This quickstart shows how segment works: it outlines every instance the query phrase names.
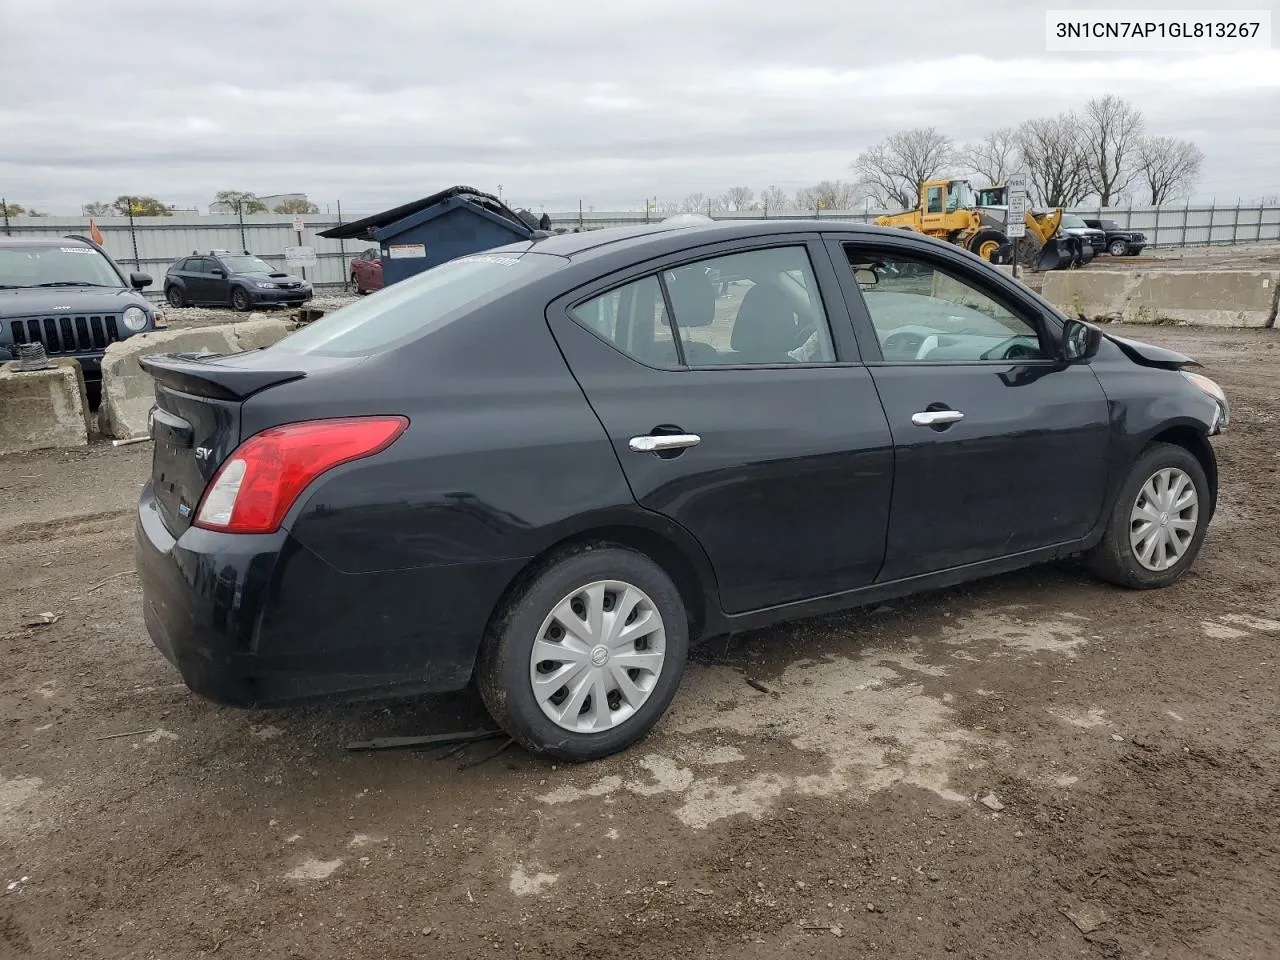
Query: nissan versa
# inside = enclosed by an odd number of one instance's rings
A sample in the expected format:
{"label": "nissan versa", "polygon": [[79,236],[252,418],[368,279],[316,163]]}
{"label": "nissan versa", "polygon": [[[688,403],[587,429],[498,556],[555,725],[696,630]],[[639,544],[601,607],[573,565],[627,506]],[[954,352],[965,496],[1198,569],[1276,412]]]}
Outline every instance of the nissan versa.
{"label": "nissan versa", "polygon": [[460,689],[473,678],[496,721],[526,747],[576,761],[605,756],[642,738],[675,696],[691,640],[920,591],[1079,553],[1100,578],[1130,588],[1165,587],[1193,564],[1214,511],[1219,477],[1210,440],[1229,420],[1225,394],[1180,354],[1113,336],[1071,318],[964,250],[916,235],[832,221],[662,224],[536,239],[451,261],[331,314],[264,350],[219,357],[163,354],[143,361],[156,380],[153,473],[141,496],[136,534],[147,624],[154,641],[196,692],[230,704],[274,705],[328,696],[362,697]]}

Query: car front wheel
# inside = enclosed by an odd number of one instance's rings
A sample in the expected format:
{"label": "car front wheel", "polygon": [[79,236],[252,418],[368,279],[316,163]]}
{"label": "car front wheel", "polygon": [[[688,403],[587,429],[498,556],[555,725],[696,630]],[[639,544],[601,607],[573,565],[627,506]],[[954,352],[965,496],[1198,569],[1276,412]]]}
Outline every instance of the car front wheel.
{"label": "car front wheel", "polygon": [[671,702],[682,676],[688,649],[688,619],[680,594],[666,573],[648,557],[621,547],[603,544],[584,547],[547,565],[495,616],[482,647],[477,673],[479,692],[496,722],[526,748],[570,761],[586,761],[606,757],[637,742],[652,728]]}
{"label": "car front wheel", "polygon": [[1121,239],[1116,239],[1111,242],[1109,246],[1109,253],[1113,256],[1125,256],[1128,252],[1128,246],[1127,242]]}
{"label": "car front wheel", "polygon": [[1104,538],[1086,557],[1092,572],[1108,582],[1137,590],[1167,586],[1181,577],[1193,563],[1201,547],[1212,511],[1211,495],[1205,473],[1198,459],[1183,447],[1160,443],[1152,445],[1139,457],[1113,503]]}
{"label": "car front wheel", "polygon": [[175,285],[168,287],[166,294],[166,299],[171,306],[177,308],[183,308],[186,304],[185,298],[181,289]]}
{"label": "car front wheel", "polygon": [[231,306],[238,312],[245,312],[249,310],[251,305],[249,296],[243,288],[239,287],[234,287],[231,293]]}

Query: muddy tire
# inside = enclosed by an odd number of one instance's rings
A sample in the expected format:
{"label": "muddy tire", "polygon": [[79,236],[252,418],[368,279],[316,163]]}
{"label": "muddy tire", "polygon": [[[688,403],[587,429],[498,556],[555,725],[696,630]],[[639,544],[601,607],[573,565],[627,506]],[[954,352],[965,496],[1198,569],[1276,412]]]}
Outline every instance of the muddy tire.
{"label": "muddy tire", "polygon": [[1018,248],[1017,261],[1019,265],[1033,271],[1037,270],[1038,261],[1043,243],[1029,231],[1018,241]]}
{"label": "muddy tire", "polygon": [[572,762],[594,760],[621,751],[644,737],[669,706],[681,680],[688,651],[688,617],[678,590],[663,570],[646,556],[618,546],[598,543],[558,557],[536,572],[493,618],[482,644],[476,676],[481,697],[497,724],[527,749]]}
{"label": "muddy tire", "polygon": [[1149,589],[1168,586],[1183,576],[1198,556],[1213,509],[1210,490],[1202,465],[1192,453],[1176,445],[1159,443],[1149,446],[1134,463],[1111,508],[1107,528],[1101,542],[1086,554],[1085,561],[1094,574],[1107,582],[1133,589]]}

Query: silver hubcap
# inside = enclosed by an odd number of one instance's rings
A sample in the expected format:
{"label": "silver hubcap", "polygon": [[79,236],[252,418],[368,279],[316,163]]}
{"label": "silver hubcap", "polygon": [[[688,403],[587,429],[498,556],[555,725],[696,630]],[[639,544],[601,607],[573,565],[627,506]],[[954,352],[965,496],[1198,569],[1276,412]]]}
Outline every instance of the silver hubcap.
{"label": "silver hubcap", "polygon": [[610,580],[594,582],[574,591],[559,602],[543,622],[530,655],[530,679],[535,697],[544,714],[561,728],[578,733],[600,732],[615,727],[629,719],[649,698],[661,674],[665,658],[665,632],[662,618],[650,597],[634,585]]}
{"label": "silver hubcap", "polygon": [[1194,484],[1185,472],[1176,468],[1164,468],[1152,475],[1140,490],[1131,513],[1130,543],[1136,558],[1143,567],[1152,571],[1163,571],[1173,566],[1184,556],[1196,532],[1198,521],[1198,499]]}

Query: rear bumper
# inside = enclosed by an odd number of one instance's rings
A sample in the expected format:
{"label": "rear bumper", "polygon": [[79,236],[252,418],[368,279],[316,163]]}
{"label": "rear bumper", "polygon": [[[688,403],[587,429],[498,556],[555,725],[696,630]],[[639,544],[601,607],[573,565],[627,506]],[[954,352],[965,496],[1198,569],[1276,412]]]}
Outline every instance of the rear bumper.
{"label": "rear bumper", "polygon": [[468,684],[489,613],[521,564],[505,562],[457,565],[359,574],[342,573],[299,544],[287,531],[257,536],[223,534],[192,527],[175,539],[163,522],[149,483],[140,497],[136,527],[136,566],[143,590],[144,621],[153,642],[193,691],[217,702],[245,706],[271,706],[330,698],[359,699],[456,690]]}

